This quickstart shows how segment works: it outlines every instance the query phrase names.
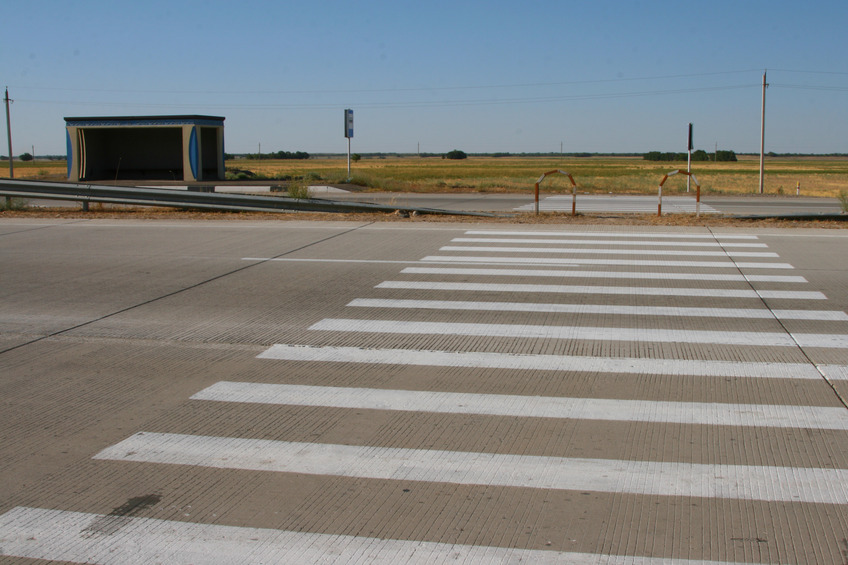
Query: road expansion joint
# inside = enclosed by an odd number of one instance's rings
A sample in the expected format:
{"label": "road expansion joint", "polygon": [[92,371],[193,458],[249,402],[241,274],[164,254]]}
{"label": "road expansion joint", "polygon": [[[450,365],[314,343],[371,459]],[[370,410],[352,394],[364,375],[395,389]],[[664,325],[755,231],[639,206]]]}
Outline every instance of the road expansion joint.
{"label": "road expansion joint", "polygon": [[0,355],[70,332],[96,323],[127,312],[194,289],[263,264],[267,262],[279,259],[290,254],[351,233],[360,229],[370,226],[374,222],[369,222],[345,230],[273,256],[257,260],[246,265],[211,277],[207,279],[141,302],[75,325],[70,327],[55,331],[25,342],[0,350]]}
{"label": "road expansion joint", "polygon": [[827,375],[810,357],[804,347],[798,341],[793,333],[789,331],[784,322],[780,317],[776,315],[769,304],[761,294],[754,286],[747,276],[742,270],[734,258],[724,247],[719,239],[710,227],[706,228],[724,252],[727,258],[734,266],[742,277],[759,299],[764,307],[792,341],[806,360],[816,371],[822,378],[832,391],[840,403],[848,410],[848,401],[839,391]]}
{"label": "road expansion joint", "polygon": [[86,219],[79,219],[55,224],[43,225],[2,233],[0,233],[0,237],[12,235],[16,235],[33,231],[38,231],[48,229],[52,229],[58,227],[62,227],[80,223],[89,222],[92,220]]}

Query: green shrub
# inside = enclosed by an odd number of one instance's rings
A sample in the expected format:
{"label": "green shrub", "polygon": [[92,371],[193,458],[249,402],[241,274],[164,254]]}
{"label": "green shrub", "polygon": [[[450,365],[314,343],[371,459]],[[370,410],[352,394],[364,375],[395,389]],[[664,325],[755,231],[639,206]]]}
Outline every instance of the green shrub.
{"label": "green shrub", "polygon": [[290,183],[287,188],[287,194],[289,198],[300,199],[304,199],[309,198],[309,193],[308,186],[297,183]]}
{"label": "green shrub", "polygon": [[12,197],[0,196],[0,211],[7,210],[25,210],[27,207],[27,201],[20,198]]}

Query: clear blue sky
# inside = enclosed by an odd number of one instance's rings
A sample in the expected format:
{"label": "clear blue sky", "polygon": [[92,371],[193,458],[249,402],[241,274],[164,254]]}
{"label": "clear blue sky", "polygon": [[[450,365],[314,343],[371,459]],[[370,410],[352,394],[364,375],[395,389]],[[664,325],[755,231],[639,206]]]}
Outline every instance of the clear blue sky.
{"label": "clear blue sky", "polygon": [[[343,108],[355,110],[353,152],[442,152],[457,148],[469,152],[544,152],[604,152],[685,151],[687,123],[694,122],[696,148],[759,152],[762,73],[768,68],[766,151],[803,153],[848,152],[848,6],[844,0],[803,2],[745,0],[704,2],[588,1],[403,1],[288,2],[147,0],[143,2],[31,1],[11,3],[0,21],[0,78],[10,91],[14,153],[65,154],[64,116],[203,114],[224,116],[227,152],[277,151],[344,152]],[[4,135],[0,153],[8,153]]]}

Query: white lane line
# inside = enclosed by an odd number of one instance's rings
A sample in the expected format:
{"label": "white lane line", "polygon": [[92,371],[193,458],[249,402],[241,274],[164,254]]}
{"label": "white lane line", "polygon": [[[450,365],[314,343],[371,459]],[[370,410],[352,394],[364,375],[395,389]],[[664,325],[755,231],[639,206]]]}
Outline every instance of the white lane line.
{"label": "white lane line", "polygon": [[836,504],[848,504],[848,470],[840,469],[778,467],[576,458],[329,444],[141,432],[96,454],[93,459],[102,460],[187,465],[215,468],[339,476],[382,480],[427,482],[542,489],[569,490],[649,495]]}
{"label": "white lane line", "polygon": [[[667,558],[621,556],[428,542],[218,525],[135,517],[115,517],[96,514],[23,507],[16,507],[0,516],[0,555],[24,558],[107,565],[147,565],[151,563],[193,563],[199,565],[230,565],[234,563],[366,563],[376,565],[430,565],[449,562],[506,564],[511,563],[595,565],[670,565]],[[728,562],[673,559],[681,565],[738,565]],[[115,524],[108,534],[93,532],[92,525]]]}
{"label": "white lane line", "polygon": [[391,334],[473,336],[545,339],[614,341],[668,343],[714,344],[761,347],[807,347],[848,349],[848,335],[830,334],[789,334],[781,332],[752,332],[706,331],[678,329],[634,328],[567,326],[502,324],[452,323],[392,320],[333,319],[328,318],[313,324],[308,330],[365,333],[387,333]]}
{"label": "white lane line", "polygon": [[712,234],[664,233],[640,232],[606,232],[584,231],[520,231],[498,230],[468,230],[464,234],[472,235],[534,236],[575,237],[593,237],[630,238],[642,238],[655,239],[659,238],[682,239],[705,239],[709,240],[720,239],[753,240],[760,239],[755,235],[741,235],[716,233]]}
{"label": "white lane line", "polygon": [[[735,378],[772,378],[810,380],[821,380],[821,375],[814,366],[806,363],[740,362],[717,360],[700,360],[550,355],[403,349],[372,349],[352,347],[314,346],[275,344],[256,357],[261,359],[312,362],[323,362],[468,368],[569,372],[608,373],[643,375],[689,376]],[[827,366],[829,373],[837,373],[839,366]],[[848,367],[842,367],[843,374],[848,375]]]}
{"label": "white lane line", "polygon": [[505,311],[543,313],[599,314],[644,316],[695,317],[733,318],[750,319],[783,319],[829,321],[848,321],[848,314],[842,311],[800,310],[778,310],[743,308],[704,308],[636,306],[596,304],[568,304],[461,301],[398,299],[375,299],[359,298],[346,305],[352,307],[478,311]]}
{"label": "white lane line", "polygon": [[407,267],[400,272],[406,274],[470,275],[477,276],[565,277],[582,278],[594,278],[664,280],[730,281],[745,282],[807,283],[808,281],[802,276],[757,275],[698,273],[646,272],[612,271],[582,271],[570,269],[562,270],[491,268],[434,267]]}
{"label": "white lane line", "polygon": [[455,291],[531,293],[590,294],[623,295],[630,296],[682,296],[696,298],[700,297],[789,299],[802,300],[826,300],[826,296],[819,291],[788,291],[737,289],[679,288],[611,286],[576,285],[554,285],[490,283],[444,282],[416,281],[384,281],[374,288],[387,289],[444,290]]}
{"label": "white lane line", "polygon": [[517,253],[552,253],[575,254],[610,255],[633,255],[646,256],[650,255],[667,256],[708,257],[736,257],[759,258],[776,258],[780,256],[776,253],[769,252],[732,251],[680,250],[632,249],[593,249],[571,248],[555,248],[487,246],[442,246],[439,251],[480,252]]}
{"label": "white lane line", "polygon": [[459,414],[470,414],[515,417],[691,424],[695,425],[848,430],[848,412],[842,407],[798,406],[681,402],[480,394],[315,386],[221,381],[190,397],[195,400],[244,403]]}
{"label": "white lane line", "polygon": [[514,243],[545,244],[549,243],[560,244],[601,245],[628,245],[676,247],[707,247],[730,248],[767,248],[768,244],[760,243],[739,243],[729,242],[725,243],[714,241],[681,241],[677,242],[649,240],[629,240],[615,241],[595,239],[575,239],[549,238],[545,239],[537,238],[483,238],[459,237],[451,240],[458,243]]}
{"label": "white lane line", "polygon": [[793,265],[786,263],[713,261],[644,260],[575,258],[512,257],[456,256],[428,256],[423,258],[421,262],[444,263],[457,263],[503,265],[523,264],[538,265],[605,265],[651,267],[721,268],[737,269],[742,268],[787,269],[794,269]]}

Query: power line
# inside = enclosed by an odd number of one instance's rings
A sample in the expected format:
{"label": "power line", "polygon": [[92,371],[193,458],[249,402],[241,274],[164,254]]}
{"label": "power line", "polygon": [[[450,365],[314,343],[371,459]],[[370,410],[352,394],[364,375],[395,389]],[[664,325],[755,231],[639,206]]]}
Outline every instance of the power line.
{"label": "power line", "polygon": [[[428,101],[424,100],[392,102],[358,102],[357,107],[378,108],[401,108],[496,105],[507,104],[528,104],[629,98],[735,90],[756,88],[758,84],[749,84],[681,89],[672,89],[576,95],[480,99],[467,99]],[[339,102],[317,103],[267,104],[187,103],[166,103],[106,102],[28,99],[19,99],[19,101],[40,104],[86,105],[97,106],[129,106],[163,108],[204,108],[269,110],[286,109],[326,109],[339,107]]]}
{"label": "power line", "polygon": [[781,69],[771,69],[772,72],[778,71],[776,72],[799,73],[810,74],[833,75],[837,75],[848,76],[848,72],[830,71],[799,70]]}
{"label": "power line", "polygon": [[759,69],[742,70],[638,77],[619,77],[611,79],[599,79],[568,81],[474,85],[431,86],[411,87],[355,89],[315,89],[293,90],[224,90],[220,91],[210,90],[150,90],[128,89],[79,88],[32,86],[15,86],[19,89],[62,91],[75,92],[124,93],[151,94],[231,94],[235,95],[258,94],[280,95],[293,94],[353,94],[399,92],[426,92],[437,91],[548,87],[553,86],[567,86],[610,83],[665,80],[670,80],[750,73]]}
{"label": "power line", "polygon": [[844,92],[848,92],[848,87],[835,86],[813,85],[789,84],[774,83],[770,85],[780,88],[823,91]]}

